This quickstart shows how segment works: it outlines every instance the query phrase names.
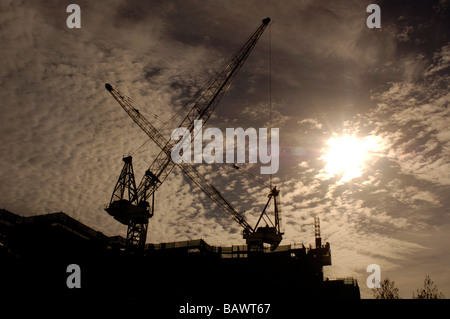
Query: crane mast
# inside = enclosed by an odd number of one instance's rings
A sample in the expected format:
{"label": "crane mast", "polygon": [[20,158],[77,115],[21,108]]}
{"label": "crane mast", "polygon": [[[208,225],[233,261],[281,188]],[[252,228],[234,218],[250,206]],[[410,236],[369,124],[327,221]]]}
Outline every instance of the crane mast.
{"label": "crane mast", "polygon": [[[125,183],[131,179],[132,170],[125,168],[131,166],[131,158],[124,159],[125,164],[116,186],[115,190],[122,185],[128,185],[132,190],[128,192],[129,197],[113,196],[105,210],[117,220],[122,223],[128,225],[127,238],[127,248],[144,248],[148,221],[153,215],[153,206],[147,201],[151,196],[154,201],[154,192],[168,176],[175,165],[171,158],[172,147],[179,141],[166,140],[161,134],[133,105],[130,99],[113,88],[110,84],[105,84],[106,88],[135,122],[157,145],[161,151],[145,174],[137,190],[134,183]],[[266,18],[244,45],[229,61],[221,72],[211,80],[205,86],[187,105],[191,109],[178,127],[185,128],[190,132],[194,131],[194,120],[207,121],[222,97],[228,89],[232,81],[256,44],[271,19]],[[255,231],[246,221],[240,213],[236,211],[210,183],[191,165],[187,163],[179,163],[178,165],[183,171],[190,178],[220,207],[244,228],[244,234],[249,234]]]}

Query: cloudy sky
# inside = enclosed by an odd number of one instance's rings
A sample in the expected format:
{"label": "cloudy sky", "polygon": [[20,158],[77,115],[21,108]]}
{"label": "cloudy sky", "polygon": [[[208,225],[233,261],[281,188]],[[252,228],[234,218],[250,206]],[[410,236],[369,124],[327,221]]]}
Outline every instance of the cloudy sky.
{"label": "cloudy sky", "polygon": [[[265,17],[271,17],[272,22],[208,123],[208,127],[227,128],[269,127],[269,100],[272,106],[272,126],[280,129],[280,168],[272,181],[281,188],[283,243],[314,243],[313,217],[320,216],[323,240],[331,243],[333,265],[324,269],[329,278],[352,276],[358,279],[363,297],[372,297],[366,283],[368,264],[380,264],[383,279],[387,276],[396,283],[402,297],[409,298],[429,274],[446,297],[450,297],[450,255],[446,249],[449,242],[450,168],[449,90],[450,70],[449,1],[126,1],[0,1],[0,5],[0,139],[1,174],[0,207],[25,216],[62,211],[107,235],[126,235],[126,228],[104,212],[122,167],[122,156],[132,153],[137,182],[159,151],[151,141],[140,148],[148,139],[104,88],[106,81],[138,103],[142,113],[168,137],[174,128],[164,124],[222,65],[245,41]],[[221,211],[176,168],[156,193],[155,215],[150,221],[147,242],[162,242],[202,238],[212,245],[244,244],[239,225]],[[266,201],[268,189],[225,164],[203,165],[197,167],[252,224]],[[375,2],[381,7],[381,29],[369,29],[366,25],[366,6]],[[66,28],[67,6],[75,2],[81,7],[81,29]],[[242,164],[252,174],[259,174],[259,165]]]}

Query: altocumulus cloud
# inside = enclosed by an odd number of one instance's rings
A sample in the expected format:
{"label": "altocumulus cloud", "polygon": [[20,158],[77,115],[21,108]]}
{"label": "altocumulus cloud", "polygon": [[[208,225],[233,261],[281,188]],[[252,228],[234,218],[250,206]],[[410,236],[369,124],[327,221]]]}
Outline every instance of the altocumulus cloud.
{"label": "altocumulus cloud", "polygon": [[[106,81],[144,106],[140,110],[161,127],[153,114],[164,120],[169,119],[194,92],[214,73],[266,16],[272,17],[272,125],[280,127],[280,169],[272,182],[281,187],[282,221],[286,234],[283,242],[313,242],[313,216],[320,216],[323,239],[331,243],[334,266],[325,269],[329,277],[352,275],[358,279],[364,296],[371,296],[365,285],[367,265],[375,263],[398,284],[403,298],[420,286],[425,275],[429,273],[446,296],[450,295],[449,256],[445,253],[449,227],[450,141],[448,103],[449,64],[448,17],[446,1],[418,2],[417,7],[388,3],[382,5],[382,30],[368,30],[365,25],[367,1],[353,1],[343,4],[332,1],[296,1],[291,3],[266,1],[169,2],[118,1],[77,1],[82,11],[82,29],[74,30],[65,28],[65,6],[58,1],[3,1],[0,5],[0,89],[1,110],[0,143],[1,170],[0,205],[12,211],[25,215],[62,210],[108,235],[125,235],[125,228],[107,215],[102,208],[109,199],[122,165],[122,155],[137,150],[147,139],[103,88]],[[212,244],[225,245],[242,243],[240,228],[178,171],[174,171],[157,192],[155,215],[150,224],[148,241],[153,242],[203,238]],[[227,127],[264,127],[268,125],[268,39],[264,36],[208,124],[223,130]],[[361,176],[339,184],[339,177],[319,178],[325,164],[321,158],[327,141],[332,135],[351,132],[361,137],[376,136],[382,140],[382,147],[366,165]],[[236,208],[253,223],[265,203],[268,190],[229,167],[218,165],[199,165],[200,169]],[[150,142],[133,158],[138,181],[159,150]],[[260,170],[257,165],[245,165],[255,175]],[[165,136],[174,128],[165,127]]]}

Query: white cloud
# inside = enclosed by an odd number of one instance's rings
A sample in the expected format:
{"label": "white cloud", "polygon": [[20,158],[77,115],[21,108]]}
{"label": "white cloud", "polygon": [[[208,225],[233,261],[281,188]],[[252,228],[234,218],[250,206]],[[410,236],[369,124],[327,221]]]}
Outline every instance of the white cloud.
{"label": "white cloud", "polygon": [[323,124],[318,121],[317,119],[309,118],[310,119],[306,119],[296,122],[301,125],[304,124],[310,124],[313,128],[321,130],[323,128]]}
{"label": "white cloud", "polygon": [[433,64],[428,67],[425,73],[425,76],[429,76],[433,74],[434,73],[447,69],[450,65],[450,42],[449,44],[441,48],[440,52],[435,53],[433,58],[434,62]]}

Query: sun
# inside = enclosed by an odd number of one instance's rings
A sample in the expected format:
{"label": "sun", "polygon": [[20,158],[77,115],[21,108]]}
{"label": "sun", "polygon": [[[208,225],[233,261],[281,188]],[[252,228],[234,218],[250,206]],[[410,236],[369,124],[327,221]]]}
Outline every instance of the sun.
{"label": "sun", "polygon": [[347,182],[354,178],[360,177],[366,167],[366,163],[373,153],[378,150],[377,142],[375,136],[368,136],[364,138],[359,138],[355,136],[347,134],[339,137],[333,136],[326,143],[327,147],[324,154],[320,158],[326,162],[324,169],[328,177],[337,176],[341,176],[340,182]]}

